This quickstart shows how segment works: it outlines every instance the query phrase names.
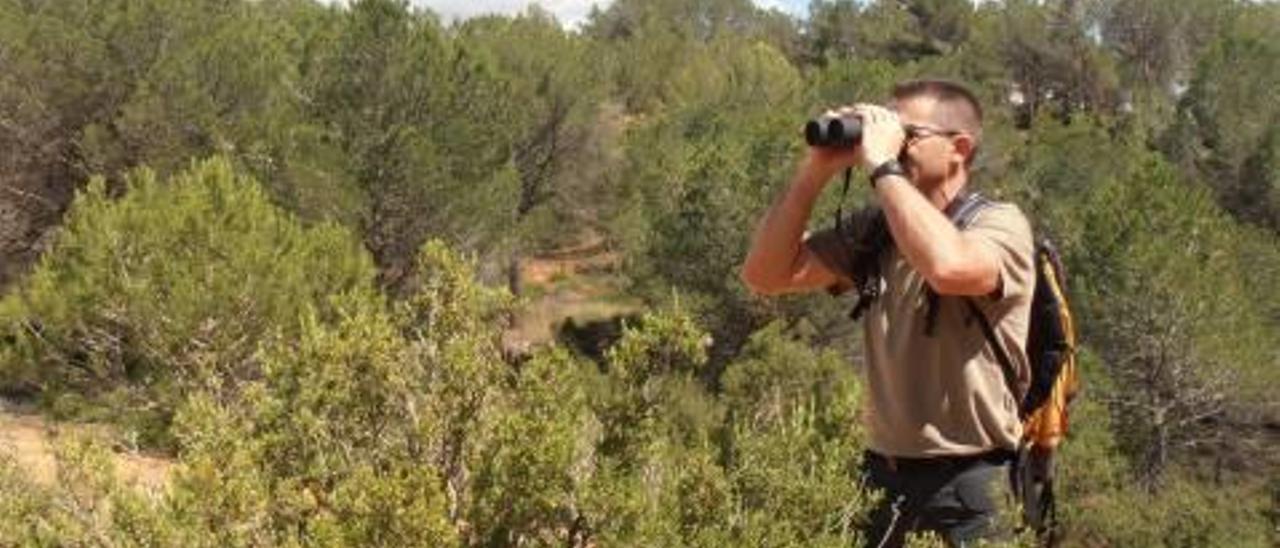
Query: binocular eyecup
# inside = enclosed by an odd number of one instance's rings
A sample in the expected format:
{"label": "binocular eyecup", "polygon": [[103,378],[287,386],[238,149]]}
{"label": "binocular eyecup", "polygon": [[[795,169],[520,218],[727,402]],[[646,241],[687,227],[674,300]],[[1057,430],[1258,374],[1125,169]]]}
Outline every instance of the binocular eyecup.
{"label": "binocular eyecup", "polygon": [[860,144],[862,133],[862,124],[860,119],[852,116],[841,116],[825,114],[817,118],[809,121],[805,127],[805,137],[809,146],[831,148],[853,148]]}

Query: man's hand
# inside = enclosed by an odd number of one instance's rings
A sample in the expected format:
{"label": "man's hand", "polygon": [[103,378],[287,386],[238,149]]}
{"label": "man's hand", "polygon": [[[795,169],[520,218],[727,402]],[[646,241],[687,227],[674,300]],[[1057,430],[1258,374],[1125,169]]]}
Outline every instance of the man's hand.
{"label": "man's hand", "polygon": [[[839,171],[857,165],[861,160],[861,147],[842,148],[810,147],[790,183],[765,215],[757,229],[740,273],[741,280],[756,294],[766,295],[815,290],[834,286],[841,282],[840,277],[825,265],[804,243],[804,230],[812,211],[814,202],[823,189]],[[828,114],[853,116],[853,108],[847,107],[838,111],[828,111]]]}
{"label": "man's hand", "polygon": [[[861,147],[847,148],[819,147],[809,147],[807,156],[800,168],[802,172],[807,172],[815,178],[828,181],[835,175],[848,168],[858,165],[862,162],[861,155]],[[855,117],[856,113],[853,107],[842,107],[838,109],[826,111],[823,115],[837,117]]]}
{"label": "man's hand", "polygon": [[862,132],[861,159],[863,167],[869,170],[873,169],[887,161],[898,158],[906,140],[905,131],[896,113],[884,107],[868,104],[858,104],[852,110],[862,121]]}
{"label": "man's hand", "polygon": [[799,169],[803,172],[811,175],[814,180],[819,180],[825,183],[830,181],[832,177],[846,169],[861,164],[860,148],[843,148],[809,147],[807,155]]}

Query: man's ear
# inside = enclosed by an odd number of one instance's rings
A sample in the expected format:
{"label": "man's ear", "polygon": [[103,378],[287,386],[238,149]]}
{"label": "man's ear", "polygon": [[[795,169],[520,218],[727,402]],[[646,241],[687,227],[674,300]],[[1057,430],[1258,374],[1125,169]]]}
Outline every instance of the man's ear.
{"label": "man's ear", "polygon": [[971,135],[966,133],[962,133],[953,137],[953,145],[957,153],[961,156],[962,162],[967,164],[976,152],[976,139]]}

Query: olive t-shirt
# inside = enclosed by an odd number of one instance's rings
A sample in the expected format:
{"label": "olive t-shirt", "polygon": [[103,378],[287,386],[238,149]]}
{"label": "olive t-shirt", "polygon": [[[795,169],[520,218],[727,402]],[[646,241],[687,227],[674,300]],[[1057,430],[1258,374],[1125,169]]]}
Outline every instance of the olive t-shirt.
{"label": "olive t-shirt", "polygon": [[[943,296],[938,299],[933,335],[926,334],[926,282],[896,249],[881,254],[881,294],[866,311],[862,319],[866,344],[865,383],[867,394],[863,417],[872,450],[885,455],[908,457],[979,454],[996,448],[1015,448],[1022,433],[1015,398],[1008,389],[999,363],[962,296]],[[991,295],[972,298],[989,320],[1014,366],[1022,394],[1030,378],[1025,345],[1035,281],[1032,234],[1027,219],[1015,205],[994,202],[979,211],[964,233],[995,249],[1000,259],[1000,288]],[[806,244],[833,272],[850,273],[851,243],[868,223],[854,217],[841,235],[831,228],[806,238]],[[846,279],[836,289],[850,287]]]}

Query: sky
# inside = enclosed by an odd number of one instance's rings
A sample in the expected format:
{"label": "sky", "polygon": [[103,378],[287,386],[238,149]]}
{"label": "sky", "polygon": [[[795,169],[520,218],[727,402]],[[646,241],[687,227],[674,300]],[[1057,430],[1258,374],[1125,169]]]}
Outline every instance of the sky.
{"label": "sky", "polygon": [[[465,18],[486,13],[514,14],[522,11],[530,4],[535,2],[531,0],[411,0],[416,5],[428,8],[440,15],[447,21],[459,18]],[[559,21],[567,26],[573,27],[582,21],[589,12],[592,5],[597,3],[603,10],[612,0],[535,0],[544,8],[554,14]],[[759,6],[773,8],[798,16],[806,15],[809,0],[753,0]]]}

